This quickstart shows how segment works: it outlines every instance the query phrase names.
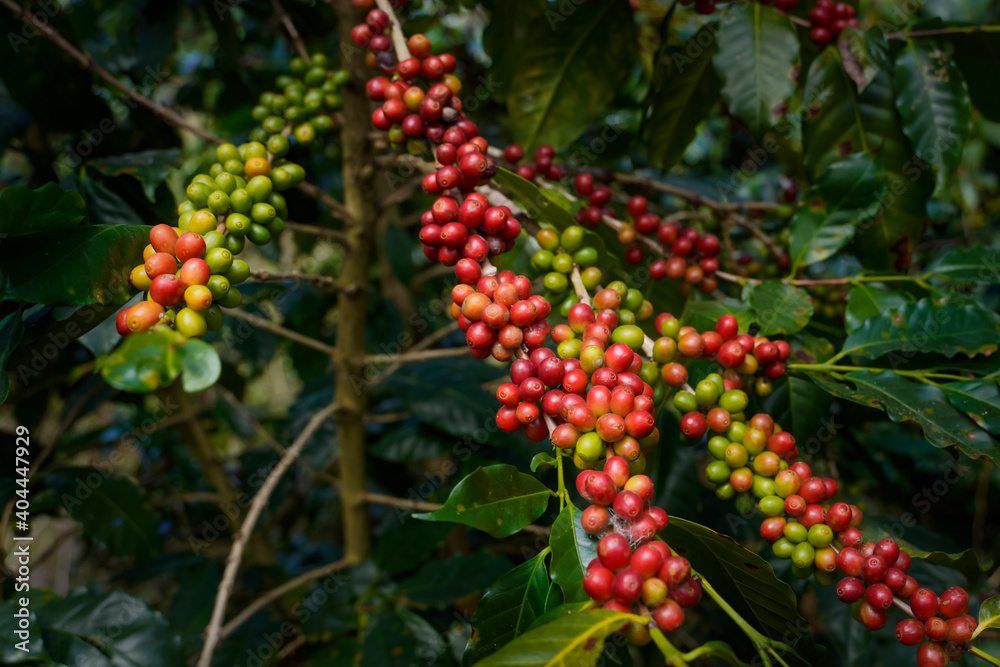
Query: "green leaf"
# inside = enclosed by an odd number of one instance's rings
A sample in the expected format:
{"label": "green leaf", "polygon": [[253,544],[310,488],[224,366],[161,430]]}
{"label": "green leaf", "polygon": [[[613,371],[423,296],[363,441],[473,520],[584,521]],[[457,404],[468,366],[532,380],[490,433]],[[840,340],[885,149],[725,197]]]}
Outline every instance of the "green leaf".
{"label": "green leaf", "polygon": [[977,305],[936,304],[928,297],[867,319],[859,328],[853,330],[844,343],[843,352],[873,359],[891,352],[902,351],[906,357],[918,353],[939,353],[951,357],[959,353],[970,355],[995,353],[1000,342],[1000,316]]}
{"label": "green leaf", "polygon": [[136,486],[127,480],[111,477],[94,468],[63,468],[46,475],[47,484],[59,495],[60,500],[72,518],[80,524],[84,534],[98,543],[112,554],[140,562],[147,561],[159,553],[161,541],[157,532],[161,517],[146,501],[144,493]]}
{"label": "green leaf", "polygon": [[142,260],[142,249],[148,242],[149,227],[144,226],[92,225],[81,227],[26,235],[5,240],[0,247],[0,263],[4,267],[3,298],[50,305],[67,306],[99,303],[122,305],[134,295],[128,280],[130,270]]}
{"label": "green leaf", "polygon": [[498,538],[506,537],[514,534],[540,517],[544,512],[553,493],[534,477],[519,472],[513,465],[498,464],[479,468],[459,482],[453,490],[442,508],[428,513],[413,514],[415,518],[430,521],[445,521],[459,523],[476,528]]}
{"label": "green leaf", "polygon": [[616,611],[599,609],[570,614],[530,631],[511,642],[492,655],[477,664],[482,667],[561,667],[595,665],[600,657],[607,637],[620,629],[633,617]]}
{"label": "green leaf", "polygon": [[877,192],[870,193],[869,204],[858,221],[852,247],[865,265],[873,269],[891,269],[905,266],[922,233],[927,201],[933,189],[934,181],[927,165],[915,159],[895,106],[895,97],[890,72],[878,72],[861,93],[844,69],[838,48],[831,46],[821,53],[810,66],[803,95],[803,105],[808,111],[803,136],[805,165],[812,178],[817,180],[830,165],[853,153],[862,152],[881,159],[886,171],[886,195],[880,200]]}
{"label": "green leaf", "polygon": [[408,609],[402,608],[395,612],[381,612],[372,615],[366,628],[363,646],[359,647],[360,662],[356,663],[363,667],[408,667],[414,664],[414,656],[420,656],[430,664],[434,664],[436,660],[444,651],[444,644],[439,633],[425,620]]}
{"label": "green leaf", "polygon": [[443,560],[433,560],[427,563],[415,574],[399,583],[398,592],[414,602],[425,605],[441,605],[462,597],[476,591],[484,590],[493,582],[510,568],[510,562],[505,558],[486,552],[480,552],[469,556],[456,555]]}
{"label": "green leaf", "polygon": [[520,52],[507,101],[508,112],[514,139],[529,152],[543,144],[551,144],[559,148],[569,143],[583,132],[586,126],[601,115],[631,70],[637,55],[635,22],[629,3],[622,0],[611,0],[604,2],[557,6],[549,6],[542,19],[534,22],[527,37],[520,44]]}
{"label": "green leaf", "polygon": [[127,175],[132,177],[139,181],[148,200],[155,203],[155,190],[164,182],[171,171],[181,165],[182,155],[180,149],[155,149],[103,158],[90,161],[85,166],[95,169],[105,175],[112,177]]}
{"label": "green leaf", "polygon": [[527,631],[533,622],[544,613],[550,585],[545,563],[548,554],[546,550],[500,577],[481,599],[472,619],[474,631],[463,656],[463,665],[471,665],[491,654],[509,642]]}
{"label": "green leaf", "polygon": [[189,341],[172,329],[161,328],[151,331],[128,336],[117,349],[97,360],[96,368],[108,383],[121,390],[140,393],[145,393],[170,384],[182,371],[180,350]]}
{"label": "green leaf", "polygon": [[24,334],[23,305],[9,314],[0,321],[0,405],[5,402],[9,393],[11,382],[6,370],[7,362],[20,343]]}
{"label": "green leaf", "polygon": [[974,639],[985,630],[1000,628],[1000,596],[994,596],[984,601],[980,607],[978,615],[978,625],[972,637]]}
{"label": "green leaf", "polygon": [[536,472],[539,468],[556,466],[557,460],[552,455],[547,452],[539,452],[533,456],[530,465],[531,472]]}
{"label": "green leaf", "polygon": [[891,310],[897,309],[909,303],[913,303],[913,298],[909,293],[898,291],[889,291],[879,288],[867,283],[862,283],[852,288],[848,295],[845,313],[845,330],[850,333],[858,329],[869,319]]}
{"label": "green leaf", "polygon": [[[46,665],[87,665],[91,667],[175,667],[184,664],[179,639],[159,612],[151,611],[146,603],[121,591],[100,594],[84,589],[80,589],[63,599],[32,594],[30,607],[34,614],[31,643],[38,653],[26,654],[14,648],[15,637],[6,632],[0,639],[0,659],[5,664],[15,664],[26,658],[31,665],[34,658],[44,658]],[[13,617],[14,600],[0,603],[0,618]],[[39,643],[44,646],[38,651]]]}
{"label": "green leaf", "polygon": [[981,428],[994,435],[1000,435],[1000,387],[995,379],[974,380],[955,382],[940,385],[952,405],[966,414]]}
{"label": "green leaf", "polygon": [[730,605],[745,619],[767,637],[798,646],[800,641],[810,636],[809,626],[798,613],[796,598],[790,587],[775,575],[771,565],[754,552],[748,550],[731,538],[691,521],[671,516],[667,528],[660,534],[674,550],[688,559]]}
{"label": "green leaf", "polygon": [[690,325],[701,331],[714,329],[715,323],[724,315],[733,315],[738,320],[738,331],[747,332],[750,325],[754,318],[753,310],[746,304],[732,298],[727,297],[719,300],[699,301],[691,299],[687,300],[681,320],[685,325]]}
{"label": "green leaf", "polygon": [[980,243],[972,246],[953,250],[930,264],[927,268],[927,273],[936,277],[943,277],[954,281],[991,284],[997,282],[1000,277],[1000,253],[994,250],[985,248]]}
{"label": "green leaf", "polygon": [[806,192],[790,222],[790,251],[793,262],[792,273],[797,269],[829,258],[850,241],[854,234],[859,217],[874,197],[881,197],[885,187],[885,171],[880,161],[859,153],[832,164]]}
{"label": "green leaf", "polygon": [[748,3],[730,8],[717,38],[718,50],[713,59],[715,70],[721,82],[721,93],[731,114],[741,122],[758,138],[771,128],[782,114],[780,110],[795,91],[799,48],[798,38],[790,19],[774,9],[758,3]]}
{"label": "green leaf", "polygon": [[77,225],[83,220],[86,212],[84,201],[80,194],[74,191],[64,191],[55,183],[50,182],[40,188],[33,190],[26,186],[12,186],[0,190],[0,237],[6,238],[28,234],[64,230]]}
{"label": "green leaf", "polygon": [[596,542],[583,528],[580,521],[581,511],[569,502],[551,525],[550,544],[552,551],[550,570],[552,581],[562,589],[566,603],[583,602],[590,599],[582,587],[584,571],[588,563],[597,557]]}
{"label": "green leaf", "polygon": [[759,335],[768,336],[780,333],[791,334],[799,331],[807,325],[813,314],[813,303],[810,295],[805,291],[777,280],[770,280],[754,286],[749,296],[749,304],[755,315],[755,320],[761,327]]}
{"label": "green leaf", "polygon": [[572,212],[572,207],[569,201],[556,191],[550,188],[541,188],[501,166],[495,178],[497,184],[510,192],[515,202],[534,220],[547,222],[560,230],[577,224]]}
{"label": "green leaf", "polygon": [[210,344],[198,339],[190,339],[177,351],[181,366],[181,375],[184,392],[191,393],[201,391],[215,384],[221,373],[221,361],[217,352]]}
{"label": "green leaf", "polygon": [[968,91],[960,70],[939,45],[933,41],[908,39],[895,60],[893,83],[897,91],[896,104],[903,122],[903,129],[917,154],[934,168],[939,189],[944,186],[961,161],[963,151],[971,135],[971,104]]}
{"label": "green leaf", "polygon": [[893,422],[915,422],[921,427],[927,440],[937,447],[957,446],[963,453],[972,458],[985,457],[996,464],[1000,457],[1000,443],[981,430],[964,414],[956,410],[949,402],[943,391],[934,385],[912,382],[891,371],[886,371],[876,374],[869,371],[855,371],[844,376],[846,382],[837,381],[832,378],[809,373],[812,380],[834,395],[870,407],[884,409]]}
{"label": "green leaf", "polygon": [[[712,65],[712,58],[716,50],[716,38],[708,27],[703,27],[699,32],[670,54],[661,58],[657,63],[654,78],[646,103],[651,106],[651,111],[643,124],[644,133],[648,138],[647,154],[653,163],[666,170],[676,165],[695,136],[697,125],[706,118],[719,97],[720,85]],[[707,41],[709,46],[701,46]]]}

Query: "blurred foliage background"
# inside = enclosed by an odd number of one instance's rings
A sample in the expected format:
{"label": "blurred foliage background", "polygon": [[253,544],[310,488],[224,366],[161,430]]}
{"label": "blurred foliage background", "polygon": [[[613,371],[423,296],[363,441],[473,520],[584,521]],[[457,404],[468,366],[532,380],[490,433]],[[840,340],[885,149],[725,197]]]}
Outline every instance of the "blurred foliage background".
{"label": "blurred foliage background", "polygon": [[[208,338],[224,362],[217,386],[188,396],[175,385],[144,396],[116,391],[94,373],[95,359],[117,344],[112,317],[76,339],[59,334],[76,309],[3,302],[0,315],[23,320],[17,348],[5,327],[3,352],[11,375],[10,395],[1,409],[0,505],[14,497],[14,429],[28,426],[35,452],[47,453],[32,479],[33,607],[47,653],[24,655],[10,647],[11,602],[0,603],[0,663],[179,665],[199,650],[233,532],[264,477],[311,415],[332,399],[332,368],[326,355],[234,317]],[[500,540],[460,526],[415,521],[404,508],[373,504],[369,513],[375,541],[371,561],[291,590],[248,618],[224,639],[213,665],[347,665],[437,665],[461,664],[477,600],[500,575],[539,552],[546,540],[531,532]],[[0,12],[0,187],[56,183],[83,196],[86,224],[172,224],[186,181],[214,161],[212,146],[175,127],[79,68],[73,59],[4,8]],[[964,554],[957,569],[917,564],[922,582],[967,585],[979,600],[996,593],[1000,578],[992,564],[1000,557],[1000,474],[991,463],[932,446],[914,424],[892,423],[883,412],[833,397],[802,380],[781,383],[767,405],[782,423],[792,422],[814,468],[838,477],[846,494],[865,508],[869,522],[922,549]],[[272,3],[255,0],[101,0],[31,2],[34,11],[118,78],[222,137],[244,139],[255,124],[249,111],[293,53]],[[703,20],[682,7],[665,27],[670,3],[641,0],[632,31],[610,23],[575,38],[627,44],[626,70],[610,58],[573,71],[565,93],[584,117],[585,132],[543,127],[542,136],[559,142],[563,162],[660,177],[665,153],[675,153],[668,181],[718,199],[778,201],[788,189],[807,187],[797,122],[779,150],[757,164],[754,137],[716,101],[690,126],[691,143],[678,152],[643,115],[661,68],[660,53],[693,37]],[[504,369],[459,356],[403,365],[381,379],[385,366],[370,366],[366,453],[369,491],[413,500],[441,503],[456,483],[480,465],[502,461],[526,471],[537,446],[494,429],[494,388]],[[512,102],[529,71],[546,13],[558,4],[531,0],[421,1],[407,7],[407,33],[421,31],[459,59],[467,110],[493,145],[539,138]],[[234,613],[271,588],[342,556],[337,431],[330,423],[319,429],[273,496],[252,541],[230,605]],[[381,193],[394,193],[378,222],[368,304],[368,350],[392,355],[451,324],[441,304],[451,288],[450,272],[427,262],[414,238],[419,214],[432,203],[402,166],[379,172]],[[972,51],[978,69],[966,75],[975,107],[974,132],[952,177],[935,191],[913,263],[924,266],[957,244],[999,249],[1000,117],[994,85],[1000,62],[993,53]],[[651,472],[667,511],[727,533],[765,556],[756,518],[716,499],[701,473],[708,453],[676,444],[676,416],[664,410],[659,428],[665,437]],[[800,596],[800,610],[835,665],[885,665],[913,658],[888,632],[868,634],[826,588],[791,578],[784,561],[773,564]],[[243,310],[335,346],[335,291],[306,281],[248,283]],[[286,232],[279,243],[245,253],[254,268],[337,276],[343,255],[334,237]],[[334,15],[327,3],[286,0],[283,5],[311,50],[340,55]],[[926,0],[906,19],[997,23],[1000,3],[984,0]],[[720,612],[703,603],[678,644],[726,638],[742,656],[750,652]],[[342,201],[339,143],[331,140],[320,154],[296,154],[315,184]],[[843,295],[837,289],[816,289],[814,323],[800,337],[843,336]],[[294,221],[334,229],[340,226],[319,203],[294,191],[287,196]],[[760,278],[780,275],[761,242],[738,232],[733,239]],[[895,21],[901,2],[861,2],[862,28]],[[860,268],[859,260],[844,255],[809,268],[811,278],[845,275]],[[86,638],[123,609],[128,622],[100,648]],[[1000,293],[994,278],[965,296],[995,311]],[[759,224],[780,240],[787,220],[765,214]],[[2,599],[14,597],[14,561],[7,555]],[[802,34],[803,73],[818,52]],[[451,330],[438,346],[462,348],[465,337]],[[677,202],[638,187],[665,212]],[[78,500],[92,474],[102,480],[86,499]],[[649,665],[619,649],[614,661]],[[551,524],[555,504],[538,523]],[[684,309],[676,293],[662,297]]]}

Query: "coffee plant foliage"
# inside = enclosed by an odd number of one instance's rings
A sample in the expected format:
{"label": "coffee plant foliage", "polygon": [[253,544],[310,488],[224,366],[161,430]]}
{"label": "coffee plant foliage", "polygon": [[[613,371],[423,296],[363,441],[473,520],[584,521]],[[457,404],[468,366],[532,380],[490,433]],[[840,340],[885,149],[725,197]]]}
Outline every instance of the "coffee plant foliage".
{"label": "coffee plant foliage", "polygon": [[[0,423],[4,432],[0,481],[0,665],[305,665],[320,666],[694,664],[813,666],[1000,664],[1000,472],[1000,230],[998,212],[1000,9],[982,0],[749,0],[328,0],[61,3],[0,0],[0,364]],[[20,571],[14,536],[32,536],[30,578]]]}

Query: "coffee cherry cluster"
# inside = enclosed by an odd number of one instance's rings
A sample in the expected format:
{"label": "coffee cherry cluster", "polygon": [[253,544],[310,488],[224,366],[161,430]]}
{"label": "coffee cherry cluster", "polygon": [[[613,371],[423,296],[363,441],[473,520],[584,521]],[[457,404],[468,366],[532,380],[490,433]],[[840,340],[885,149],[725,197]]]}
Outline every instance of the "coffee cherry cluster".
{"label": "coffee cherry cluster", "polygon": [[[721,247],[718,238],[712,234],[703,235],[694,228],[687,228],[674,221],[668,221],[649,211],[647,198],[637,194],[628,201],[626,209],[633,222],[618,231],[618,240],[626,246],[625,258],[628,263],[635,265],[641,264],[645,255],[641,245],[636,243],[637,235],[656,236],[668,257],[655,260],[649,266],[650,275],[655,281],[667,278],[682,280],[690,286],[696,286],[706,293],[714,292],[719,285],[714,275],[719,267],[718,257]],[[586,227],[593,228],[600,224],[605,216],[613,216],[615,212],[609,205],[612,193],[607,185],[596,185],[591,174],[583,172],[574,178],[574,187],[579,196],[588,198],[577,212],[577,221]]]}
{"label": "coffee cherry cluster", "polygon": [[582,282],[588,290],[595,288],[603,278],[603,272],[595,265],[599,259],[597,250],[593,247],[584,245],[585,232],[584,228],[574,225],[564,229],[561,234],[552,228],[540,228],[535,236],[541,248],[532,255],[531,264],[534,269],[547,272],[543,279],[543,285],[553,299],[562,299],[572,287],[569,277],[575,267],[580,268]]}
{"label": "coffee cherry cluster", "polygon": [[[661,313],[656,320],[656,327],[662,336],[654,341],[652,349],[653,360],[662,366],[660,373],[664,382],[671,387],[683,387],[688,381],[687,369],[679,360],[709,359],[718,363],[725,369],[721,375],[715,374],[708,377],[716,380],[714,384],[720,398],[720,405],[732,407],[737,403],[732,397],[747,392],[766,397],[773,391],[772,382],[785,374],[785,363],[790,353],[790,348],[786,341],[771,341],[765,337],[738,333],[738,324],[736,318],[728,314],[719,319],[714,330],[700,333],[690,326],[682,326],[678,320],[668,313]],[[742,408],[732,411],[740,412]]]}
{"label": "coffee cherry cluster", "polygon": [[[682,4],[689,5],[693,4],[696,12],[705,15],[712,14],[716,8],[717,0],[681,0]],[[774,5],[781,13],[787,13],[797,6],[799,0],[756,0],[763,5]]]}
{"label": "coffee cherry cluster", "polygon": [[285,74],[276,78],[276,86],[281,92],[263,92],[258,103],[252,110],[252,116],[261,125],[251,131],[250,140],[264,143],[269,153],[278,157],[284,157],[291,148],[289,136],[293,137],[297,144],[308,146],[320,136],[327,134],[333,129],[334,123],[330,114],[342,108],[342,100],[338,92],[349,76],[345,70],[328,70],[328,58],[323,54],[313,54],[308,62],[301,58],[294,58],[290,63],[291,76]]}
{"label": "coffee cherry cluster", "polygon": [[492,355],[497,361],[508,361],[523,348],[530,352],[544,345],[549,335],[550,327],[546,319],[551,311],[551,304],[539,295],[531,295],[531,282],[526,276],[516,275],[510,271],[501,271],[495,276],[481,276],[481,265],[467,257],[455,268],[461,282],[452,289],[451,313],[466,334],[467,343],[473,356],[482,359]]}
{"label": "coffee cherry cluster", "polygon": [[554,162],[555,156],[555,150],[553,146],[546,144],[535,150],[533,164],[518,164],[524,157],[523,148],[517,144],[509,144],[503,151],[504,159],[516,168],[517,175],[533,183],[540,176],[550,181],[561,181],[566,175],[565,167],[560,164]]}
{"label": "coffee cherry cluster", "polygon": [[222,308],[236,308],[242,301],[242,295],[234,286],[246,280],[250,272],[247,263],[233,257],[243,250],[247,239],[258,245],[266,244],[283,230],[287,209],[284,197],[278,192],[302,181],[305,170],[289,161],[273,167],[265,146],[258,142],[249,142],[238,147],[226,143],[217,148],[217,160],[208,173],[195,176],[186,190],[187,199],[178,207],[179,217],[176,228],[162,223],[150,229],[150,243],[143,252],[144,263],[135,267],[129,276],[132,286],[146,294],[146,300],[120,312],[115,323],[121,336],[144,331],[163,322],[185,336],[199,337],[222,326]]}
{"label": "coffee cherry cluster", "polygon": [[[352,31],[352,38],[356,46],[370,48],[375,61],[374,65],[388,76],[397,75],[398,80],[391,80],[386,76],[374,77],[366,84],[370,99],[383,103],[371,116],[376,129],[386,131],[391,147],[396,151],[420,155],[426,152],[428,142],[433,145],[447,143],[456,148],[478,135],[475,124],[465,118],[461,101],[456,95],[461,89],[461,82],[453,73],[456,66],[456,59],[449,54],[433,55],[430,41],[422,34],[413,35],[406,44],[412,56],[398,63],[389,36],[383,33],[389,28],[390,19],[384,11],[375,8],[368,13],[365,23],[357,25]],[[426,91],[419,85],[420,81],[428,82],[429,87]]]}
{"label": "coffee cherry cluster", "polygon": [[896,625],[896,639],[906,646],[920,645],[917,654],[917,667],[941,667],[960,659],[978,624],[977,620],[969,613],[969,595],[960,587],[951,587],[938,596],[930,589],[920,587],[917,581],[907,573],[911,560],[909,555],[902,551],[894,540],[886,538],[876,543],[862,543],[860,532],[840,540],[845,544],[836,557],[836,565],[846,576],[837,583],[836,595],[842,601],[853,605],[854,614],[868,630],[876,631],[885,626],[887,614],[898,599],[908,601],[910,617],[901,621]]}
{"label": "coffee cherry cluster", "polygon": [[[660,442],[653,415],[653,388],[628,368],[637,369],[642,362],[628,346],[617,342],[608,349],[608,365],[588,373],[577,358],[560,359],[550,348],[537,348],[528,358],[513,361],[510,371],[511,382],[500,386],[496,393],[501,406],[497,414],[497,425],[506,432],[514,432],[523,427],[530,440],[539,441],[548,436],[556,447],[572,452],[574,463],[581,469],[593,468],[605,457],[618,456],[626,462],[634,475],[645,470],[645,455]],[[552,430],[543,423],[546,417],[551,420]]]}
{"label": "coffee cherry cluster", "polygon": [[[431,210],[422,215],[419,237],[424,246],[424,254],[429,259],[447,266],[457,266],[463,258],[478,265],[489,257],[498,255],[511,249],[521,231],[521,223],[506,206],[491,206],[484,195],[471,191],[460,204],[457,198],[448,194],[441,194],[434,203]],[[453,166],[445,166],[424,179],[424,190],[432,194],[447,192],[441,185],[447,184],[453,187],[452,175],[459,170]],[[476,152],[474,159],[486,157],[480,152]]]}
{"label": "coffee cherry cluster", "polygon": [[855,16],[856,11],[854,7],[844,2],[833,2],[833,0],[817,0],[816,4],[809,13],[809,19],[811,27],[810,37],[813,42],[820,46],[825,46],[838,37],[843,30],[849,27],[857,28],[859,23]]}
{"label": "coffee cherry cluster", "polygon": [[674,632],[684,623],[684,609],[700,602],[702,592],[700,582],[691,575],[691,566],[687,560],[674,554],[666,543],[652,539],[669,523],[665,510],[651,504],[655,486],[649,476],[630,473],[629,464],[619,455],[607,459],[603,471],[583,471],[576,477],[576,487],[581,496],[592,504],[583,511],[581,521],[585,531],[598,538],[597,557],[588,566],[584,575],[583,587],[587,594],[604,608],[646,617],[649,622],[630,624],[625,631],[632,644],[643,645],[650,641],[649,626],[652,622],[663,632]]}

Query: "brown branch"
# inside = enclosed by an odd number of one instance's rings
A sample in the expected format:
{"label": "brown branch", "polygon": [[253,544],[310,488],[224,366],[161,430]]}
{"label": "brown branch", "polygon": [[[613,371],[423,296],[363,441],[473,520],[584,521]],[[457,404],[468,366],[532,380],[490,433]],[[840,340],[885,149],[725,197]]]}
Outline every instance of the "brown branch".
{"label": "brown branch", "polygon": [[216,595],[215,602],[210,623],[206,630],[206,640],[196,667],[209,667],[215,650],[221,639],[220,633],[227,601],[232,592],[245,547],[260,515],[265,507],[279,480],[290,465],[298,456],[316,431],[338,408],[338,403],[333,403],[314,415],[269,475],[251,503],[250,508],[239,532],[235,535],[229,555],[226,561],[226,567]]}
{"label": "brown branch", "polygon": [[301,58],[307,63],[311,62],[310,57],[303,41],[291,18],[284,9],[279,0],[271,0],[272,7],[285,28],[294,47]]}
{"label": "brown branch", "polygon": [[307,583],[327,576],[337,571],[355,565],[349,559],[342,560],[308,571],[266,592],[248,604],[220,630],[220,639],[225,639],[241,626],[258,611],[277,599]]}
{"label": "brown branch", "polygon": [[227,309],[228,314],[247,322],[256,327],[261,328],[310,348],[314,349],[332,358],[336,355],[337,349],[321,341],[299,333],[273,322],[268,319],[240,309]]}
{"label": "brown branch", "polygon": [[274,273],[264,270],[254,270],[250,272],[251,277],[263,282],[272,281],[287,281],[287,280],[312,283],[324,287],[339,289],[339,286],[333,278],[329,276],[302,273],[298,271],[292,271],[284,273]]}
{"label": "brown branch", "polygon": [[[458,329],[458,323],[454,322],[439,329],[414,345],[404,354],[411,354],[428,348],[435,343]],[[369,390],[375,387],[401,368],[403,364],[399,362],[397,358],[369,384]]]}
{"label": "brown branch", "polygon": [[285,224],[286,229],[301,233],[317,236],[323,236],[342,240],[346,237],[341,230],[332,229],[313,225],[286,221]]}
{"label": "brown branch", "polygon": [[101,79],[170,123],[188,130],[205,140],[217,144],[225,143],[222,139],[207,131],[190,123],[174,111],[163,106],[117,80],[112,74],[98,64],[89,53],[72,45],[60,34],[50,26],[48,21],[42,22],[29,10],[22,7],[13,0],[0,0],[0,3],[9,8],[17,18],[22,18],[32,25],[50,40],[75,59],[81,67],[88,70]]}
{"label": "brown branch", "polygon": [[398,354],[378,354],[368,355],[365,359],[365,363],[375,365],[401,364],[446,358],[467,356],[470,353],[466,347],[458,347],[456,348],[449,348],[429,350],[412,350]]}

